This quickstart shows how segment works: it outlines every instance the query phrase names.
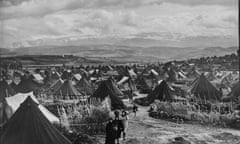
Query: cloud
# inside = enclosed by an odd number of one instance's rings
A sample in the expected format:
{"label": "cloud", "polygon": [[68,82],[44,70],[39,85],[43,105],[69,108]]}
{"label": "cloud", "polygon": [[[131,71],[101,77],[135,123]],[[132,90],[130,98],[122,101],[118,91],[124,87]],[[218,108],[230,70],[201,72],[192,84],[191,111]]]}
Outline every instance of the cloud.
{"label": "cloud", "polygon": [[31,0],[0,0],[0,4],[4,4],[2,5],[0,5],[0,7],[6,7],[14,5],[18,5],[24,2],[29,1]]}
{"label": "cloud", "polygon": [[0,35],[2,36],[0,40],[1,44],[5,46],[6,45],[11,46],[12,43],[19,42],[24,42],[28,40],[32,40],[41,38],[45,37],[49,38],[51,37],[55,37],[59,35],[61,35],[61,33],[55,29],[50,28],[44,19],[39,18],[35,18],[27,17],[29,18],[13,19],[7,20],[2,23],[3,24],[4,24],[0,30]]}
{"label": "cloud", "polygon": [[87,29],[89,33],[90,28],[92,31],[91,35],[92,34],[104,36],[102,35],[123,35],[133,33],[133,30],[137,28],[137,23],[136,19],[137,15],[134,11],[128,10],[123,11],[121,10],[115,11],[103,10],[97,9],[99,10],[90,9],[92,10],[76,10],[73,12],[68,13],[56,14],[54,15],[61,19],[66,23],[71,23],[69,28],[75,28],[79,29],[83,32]]}
{"label": "cloud", "polygon": [[[90,38],[146,38],[164,41],[182,41],[197,38],[202,42],[208,38],[217,42],[217,38],[221,39],[228,38],[235,42],[238,36],[237,32],[237,10],[213,4],[208,5],[204,5],[197,0],[195,2],[194,7],[187,5],[187,2],[183,0],[181,5],[172,0],[166,2],[154,0],[149,1],[145,0],[93,0],[89,1],[85,0],[31,0],[29,1],[23,1],[16,3],[9,2],[10,6],[1,9],[4,13],[0,25],[5,28],[0,30],[0,40],[1,46],[21,46],[21,42],[25,46],[31,45],[58,44],[67,43],[70,45],[74,41]],[[161,5],[156,5],[157,1]],[[149,6],[142,6],[145,4]],[[199,2],[197,7],[197,1]]]}
{"label": "cloud", "polygon": [[100,9],[117,9],[123,8],[126,9],[131,8],[136,8],[143,7],[149,5],[160,5],[163,3],[173,3],[177,4],[194,6],[203,5],[210,5],[233,6],[237,6],[238,0],[1,0],[0,3],[3,7],[0,10],[1,16],[0,14],[0,19],[8,19],[20,17],[33,16],[42,16],[64,10],[72,10],[81,8],[82,9],[93,9],[91,8]]}
{"label": "cloud", "polygon": [[24,1],[18,5],[12,5],[8,7],[4,7],[0,9],[0,14],[1,12],[0,19],[8,19],[21,17],[34,16],[40,16],[45,15],[49,13],[52,13],[57,11],[62,10],[67,6],[68,2],[67,0],[63,0],[59,1],[55,0],[33,0],[29,1]]}
{"label": "cloud", "polygon": [[238,25],[238,20],[237,16],[233,15],[229,15],[229,16],[223,18],[222,20],[230,23],[236,25]]}
{"label": "cloud", "polygon": [[106,37],[124,37],[133,34],[137,33],[135,18],[138,15],[133,11],[120,11],[122,10],[112,12],[112,11],[97,9],[99,10],[90,9],[92,10],[84,10],[81,9],[73,11],[67,11],[44,16],[45,17],[30,17],[4,20],[4,28],[0,33],[6,37],[1,41],[9,46],[12,41],[12,43],[24,41],[37,41],[40,39],[53,39],[51,40],[62,38],[68,39],[69,38],[81,39],[91,37],[99,37],[97,38]]}
{"label": "cloud", "polygon": [[97,9],[102,8],[135,8],[146,5],[150,4],[151,2],[156,0],[103,0],[37,0],[21,1],[18,3],[13,4],[13,2],[4,0],[3,3],[7,3],[9,4],[4,4],[7,6],[1,8],[0,10],[1,16],[0,14],[0,19],[7,19],[20,17],[33,16],[42,16],[56,12],[64,10],[72,10],[82,8],[82,9],[86,9],[97,8]]}
{"label": "cloud", "polygon": [[238,0],[163,0],[163,2],[171,3],[175,3],[183,5],[197,6],[202,5],[214,5],[229,6],[237,6],[238,4]]}

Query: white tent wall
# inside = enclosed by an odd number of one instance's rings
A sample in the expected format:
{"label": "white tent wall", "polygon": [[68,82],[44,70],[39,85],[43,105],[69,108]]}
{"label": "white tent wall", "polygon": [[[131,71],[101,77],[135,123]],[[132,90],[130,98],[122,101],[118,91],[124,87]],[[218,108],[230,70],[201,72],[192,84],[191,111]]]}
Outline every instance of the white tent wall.
{"label": "white tent wall", "polygon": [[11,97],[7,97],[5,98],[8,105],[12,108],[14,114],[20,106],[22,102],[23,103],[25,101],[28,96],[29,96],[38,104],[38,107],[40,110],[48,120],[52,123],[59,123],[60,121],[58,117],[57,117],[52,113],[46,109],[43,105],[39,104],[39,103],[39,102],[35,96],[34,96],[33,92],[29,92],[31,93],[19,93]]}

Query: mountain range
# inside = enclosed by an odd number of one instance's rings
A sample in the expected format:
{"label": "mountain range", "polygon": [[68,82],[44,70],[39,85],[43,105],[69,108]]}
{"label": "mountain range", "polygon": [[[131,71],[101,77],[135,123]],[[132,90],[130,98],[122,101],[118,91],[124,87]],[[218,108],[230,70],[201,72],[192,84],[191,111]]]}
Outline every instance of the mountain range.
{"label": "mountain range", "polygon": [[14,49],[0,48],[0,56],[3,57],[9,56],[30,55],[72,55],[82,57],[96,57],[116,59],[122,59],[126,60],[127,59],[137,61],[159,61],[178,60],[182,60],[192,58],[198,58],[206,56],[222,56],[228,54],[236,53],[238,48],[239,47],[229,47],[225,48],[221,47],[214,47],[198,48],[186,47],[188,48],[182,47],[158,46],[151,46],[147,45],[143,46],[135,45],[131,45],[128,43],[124,43],[120,44],[88,44],[77,46],[78,45],[72,46],[44,46],[26,47],[18,48]]}

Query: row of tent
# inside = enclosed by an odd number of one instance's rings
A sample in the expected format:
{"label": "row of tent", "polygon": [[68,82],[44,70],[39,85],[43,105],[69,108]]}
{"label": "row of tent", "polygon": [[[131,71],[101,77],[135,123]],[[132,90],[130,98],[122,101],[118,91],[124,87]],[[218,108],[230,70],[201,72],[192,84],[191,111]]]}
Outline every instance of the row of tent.
{"label": "row of tent", "polygon": [[[205,78],[204,74],[200,74],[202,75],[196,79],[192,84],[192,86],[190,89],[190,91],[193,95],[192,99],[193,99],[196,101],[203,103],[207,101],[215,102],[218,101],[225,101],[234,100],[238,102],[240,102],[240,87],[239,82],[235,84],[235,85],[232,90],[232,92],[227,95],[229,96],[222,97],[221,91],[220,91],[210,83],[206,77]],[[174,99],[173,93],[174,91],[168,84],[165,80],[162,80],[147,97],[146,101],[147,100],[149,104],[153,102],[157,99],[157,100],[164,101],[174,101],[175,97]]]}
{"label": "row of tent", "polygon": [[97,78],[106,76],[107,75],[118,76],[122,77],[125,76],[133,78],[137,78],[137,76],[142,75],[147,75],[147,77],[152,78],[161,77],[165,75],[168,79],[169,80],[175,80],[176,77],[180,77],[184,78],[186,74],[183,71],[179,70],[178,72],[173,68],[168,69],[170,70],[160,71],[159,69],[155,68],[147,67],[142,70],[135,67],[131,68],[130,67],[118,66],[113,68],[111,67],[106,70],[102,68],[98,68],[100,69],[95,68],[90,70],[86,70],[82,68],[80,69],[67,70],[57,71],[58,70],[52,71],[46,70],[40,71],[36,71],[39,73],[33,72],[28,72],[28,71],[24,73],[20,71],[18,71],[21,75],[25,74],[29,75],[35,80],[39,82],[42,81],[46,83],[46,82],[54,80],[54,81],[60,78],[64,80],[67,79],[73,79],[80,80],[82,76],[87,77],[85,78],[89,79],[92,77],[97,77]]}
{"label": "row of tent", "polygon": [[[99,85],[97,89],[85,78],[83,76],[77,84],[84,91],[89,95],[93,97],[100,97],[100,99],[102,99],[109,95],[112,101],[112,107],[115,108],[122,107],[124,103],[120,102],[120,97],[124,95],[120,89],[118,88],[118,84],[120,84],[124,83],[128,81],[133,90],[137,88],[151,92],[150,95],[154,95],[151,93],[156,93],[157,89],[159,89],[159,81],[155,81],[153,84],[153,81],[148,81],[142,76],[137,79],[135,84],[131,78],[127,77],[123,77],[117,84],[111,77],[106,80],[103,80]],[[192,84],[190,91],[196,98],[197,99],[206,101],[207,100],[212,100],[217,101],[221,100],[221,91],[217,90],[208,80],[203,74],[200,77],[196,78],[194,82]],[[56,99],[76,99],[80,98],[84,95],[78,91],[80,90],[78,89],[73,85],[71,80],[67,80],[63,81],[64,80],[59,79],[47,90],[50,94],[56,97]],[[7,84],[3,81],[0,83],[1,89],[1,98],[2,100],[8,95],[6,94],[12,95],[15,93],[13,88]],[[235,91],[236,87],[227,98],[226,96],[224,99],[235,99],[238,95]]]}
{"label": "row of tent", "polygon": [[[102,100],[103,100],[107,97],[109,97],[111,100],[112,107],[115,109],[118,108],[123,108],[123,103],[120,99],[124,94],[121,92],[112,78],[109,78],[109,79],[102,81],[96,90],[93,87],[86,79],[82,81],[82,86],[85,91],[86,89],[91,96],[92,97],[98,98]],[[59,96],[63,96],[62,98],[65,99],[64,97],[71,96],[78,97],[79,99],[82,95],[83,94],[79,93],[77,89],[73,86],[71,81],[69,80],[64,81],[60,80],[58,80],[48,91],[57,97],[61,99]]]}
{"label": "row of tent", "polygon": [[[64,71],[61,75],[56,73],[58,78],[47,90],[48,95],[52,95],[55,99],[78,99],[85,95],[89,95],[93,96],[97,92],[103,82],[104,83],[109,80],[101,80],[99,84],[96,82],[93,84],[90,79],[86,76],[87,72],[83,72],[86,74],[74,74],[74,78],[78,81],[74,84],[74,80],[67,78],[71,75],[71,71]],[[108,85],[115,85],[110,87],[117,87],[116,93],[123,90],[126,84],[130,90],[134,91],[138,89],[144,92],[149,93],[153,91],[153,89],[157,87],[159,83],[159,73],[153,68],[144,68],[140,74],[136,74],[136,72],[132,69],[120,67],[116,67],[119,76],[117,84],[113,79],[111,79],[112,83],[108,82]],[[187,74],[180,70],[177,73],[172,67],[167,70],[170,75],[166,81],[170,79],[175,79],[176,74],[181,75],[181,77],[187,76],[188,77],[195,77],[196,79],[192,84],[191,93],[197,97],[201,99],[208,100],[212,99],[217,100],[221,100],[221,92],[214,87],[208,80],[204,75],[200,75],[198,71],[194,69],[189,73]],[[12,93],[25,93],[33,90],[38,90],[40,86],[36,82],[29,78],[24,78],[19,84],[11,83],[10,85],[2,84],[1,88],[3,87],[1,98],[2,99],[7,95],[12,95]],[[96,69],[91,73],[98,73],[101,71]],[[63,81],[59,76],[65,77]],[[113,70],[115,69],[110,67],[108,70]],[[135,79],[131,78],[135,75],[136,77]],[[39,79],[37,75],[35,79]],[[145,75],[147,72],[147,76]]]}
{"label": "row of tent", "polygon": [[[93,80],[97,77],[104,77],[103,74],[99,75],[97,74],[102,73],[100,69],[94,69],[93,72],[89,71],[88,73],[85,69],[81,69],[80,73],[75,73],[75,74],[70,70],[66,70],[62,72],[55,71],[51,72],[45,72],[47,76],[49,78],[46,78],[46,76],[42,76],[38,73],[33,73],[31,74],[27,73],[27,75],[31,75],[26,78],[22,72],[18,72],[20,73],[22,81],[21,79],[19,83],[11,82],[11,87],[15,88],[16,93],[21,92],[37,91],[45,79],[45,78],[49,80],[51,85],[60,79],[64,80],[71,80],[75,82],[76,84],[77,89],[79,89],[80,93],[88,94],[86,95],[92,94],[93,88],[92,84],[88,82]],[[136,81],[136,85],[138,85],[138,88],[146,89],[146,91],[148,91],[152,88],[156,86],[156,82],[159,78],[160,74],[156,70],[152,68],[152,69],[145,68],[140,74],[137,74],[136,70],[129,68],[119,67],[115,67],[115,71],[117,71],[117,79],[119,80],[125,77],[128,77],[131,89],[135,89],[134,82],[133,84],[133,79],[137,79]],[[175,74],[177,73],[172,69],[170,69],[167,76],[169,81],[174,81],[176,78]],[[114,71],[114,69],[109,66],[108,70],[113,71]],[[148,76],[145,76],[146,72],[149,72]],[[181,74],[178,74],[184,76],[183,72],[179,72]],[[141,78],[146,78],[143,82]],[[44,85],[46,85],[46,81],[45,80]],[[90,72],[91,76],[88,76]],[[147,82],[145,84],[144,81],[145,81]],[[88,85],[87,87],[84,85]]]}

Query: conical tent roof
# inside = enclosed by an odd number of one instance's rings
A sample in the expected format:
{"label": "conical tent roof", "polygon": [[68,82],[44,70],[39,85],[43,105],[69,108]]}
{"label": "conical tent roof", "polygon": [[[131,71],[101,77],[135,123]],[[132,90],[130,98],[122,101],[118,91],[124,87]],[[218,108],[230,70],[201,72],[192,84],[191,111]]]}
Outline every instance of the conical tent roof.
{"label": "conical tent roof", "polygon": [[71,80],[65,80],[65,81],[61,86],[56,89],[52,91],[52,95],[56,96],[57,97],[61,97],[63,99],[75,99],[80,98],[78,97],[83,95],[73,86],[73,85]]}
{"label": "conical tent roof", "polygon": [[129,87],[132,91],[136,91],[137,89],[135,84],[133,80],[130,78],[128,81]]}
{"label": "conical tent roof", "polygon": [[61,78],[61,74],[59,72],[55,71],[54,71],[52,72],[51,72],[49,77],[50,81],[55,80],[59,80],[57,79]]}
{"label": "conical tent roof", "polygon": [[135,70],[130,68],[128,71],[128,72],[130,76],[130,77],[135,78],[133,77],[137,77],[137,75],[135,71],[133,71]]}
{"label": "conical tent roof", "polygon": [[[19,93],[13,96],[5,98],[6,102],[6,104],[10,107],[11,111],[11,115],[8,115],[11,116],[15,113],[20,106],[27,98],[27,96],[28,98],[29,96],[33,99],[35,103],[39,104],[38,107],[39,107],[40,110],[47,119],[52,123],[58,123],[60,122],[58,117],[57,117],[53,114],[47,109],[42,105],[40,104],[39,103],[39,102],[35,96],[34,96],[33,92],[29,92],[31,93]],[[11,117],[7,118],[9,119]]]}
{"label": "conical tent roof", "polygon": [[102,100],[103,100],[107,97],[109,96],[109,97],[111,101],[112,110],[113,109],[119,109],[124,108],[124,105],[120,98],[117,96],[122,96],[122,94],[120,90],[116,87],[110,79],[107,80],[102,82],[92,96],[92,97],[99,98]]}
{"label": "conical tent roof", "polygon": [[22,78],[21,82],[17,85],[14,83],[11,84],[12,87],[16,93],[27,93],[32,91],[36,91],[39,90],[40,84],[36,83],[36,82],[29,78]]}
{"label": "conical tent roof", "polygon": [[127,77],[126,76],[122,77],[122,78],[117,84],[121,87],[132,91],[136,91],[137,89],[135,83],[131,77]]}
{"label": "conical tent roof", "polygon": [[81,79],[76,85],[77,88],[80,92],[85,93],[88,95],[92,95],[94,93],[95,89],[93,85],[92,86],[92,82],[91,84],[85,77],[82,77]]}
{"label": "conical tent roof", "polygon": [[200,97],[200,99],[205,100],[220,100],[220,96],[221,96],[220,92],[210,83],[204,75],[205,74],[201,74],[201,76],[194,81],[193,86],[191,89],[191,93],[195,95],[196,97]]}
{"label": "conical tent roof", "polygon": [[157,80],[159,76],[158,72],[155,71],[157,70],[151,69],[149,75],[147,76],[151,79],[156,79]]}
{"label": "conical tent roof", "polygon": [[71,142],[58,131],[47,119],[42,113],[39,109],[37,105],[32,99],[31,97],[28,97],[21,105],[8,122],[5,124],[3,128],[3,132],[0,137],[0,143],[3,144],[71,144]]}
{"label": "conical tent roof", "polygon": [[149,83],[147,83],[147,81],[143,78],[145,77],[141,76],[136,80],[136,85],[142,89],[151,89],[151,87]]}
{"label": "conical tent roof", "polygon": [[50,92],[60,88],[64,82],[62,79],[59,79],[53,83],[47,91]]}
{"label": "conical tent roof", "polygon": [[167,81],[172,81],[170,82],[175,81],[177,80],[177,72],[172,68],[171,68],[168,73],[169,78],[168,76]]}
{"label": "conical tent roof", "polygon": [[63,71],[63,72],[61,76],[61,79],[66,80],[71,78],[73,74],[71,71],[72,70],[67,70]]}
{"label": "conical tent roof", "polygon": [[194,69],[186,75],[188,76],[186,77],[191,78],[196,78],[200,76],[200,73],[195,69]]}
{"label": "conical tent roof", "polygon": [[207,78],[212,81],[212,80],[216,79],[215,72],[213,71],[207,73]]}
{"label": "conical tent roof", "polygon": [[114,80],[110,77],[107,81],[106,81],[109,87],[113,92],[116,96],[123,96],[123,94],[119,88],[118,89],[117,85]]}
{"label": "conical tent roof", "polygon": [[181,79],[186,79],[186,77],[184,73],[183,71],[182,73],[181,69],[179,72],[178,70],[178,78]]}
{"label": "conical tent roof", "polygon": [[157,99],[161,101],[172,101],[173,99],[173,97],[171,93],[171,89],[170,88],[165,80],[163,80],[159,85],[155,87],[155,88],[148,96],[148,98],[150,103],[154,102],[155,99]]}
{"label": "conical tent roof", "polygon": [[235,101],[239,101],[240,103],[240,82],[238,82],[235,84],[234,85],[231,91],[228,95],[228,96],[224,98],[226,99],[231,99]]}
{"label": "conical tent roof", "polygon": [[102,77],[103,75],[101,70],[99,69],[95,69],[91,75],[91,77]]}
{"label": "conical tent roof", "polygon": [[116,68],[117,71],[120,76],[130,76],[128,71],[125,67],[121,66],[120,66]]}

